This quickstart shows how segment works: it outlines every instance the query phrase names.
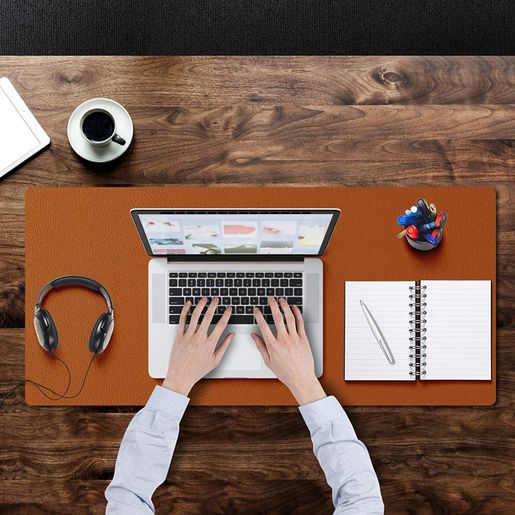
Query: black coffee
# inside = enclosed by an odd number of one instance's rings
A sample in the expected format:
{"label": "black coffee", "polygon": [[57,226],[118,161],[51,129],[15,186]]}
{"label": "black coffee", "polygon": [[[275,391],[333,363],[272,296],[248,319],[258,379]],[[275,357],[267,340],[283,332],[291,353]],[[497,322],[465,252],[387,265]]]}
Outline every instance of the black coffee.
{"label": "black coffee", "polygon": [[114,122],[111,116],[107,113],[98,111],[99,112],[94,112],[86,116],[83,121],[82,130],[87,138],[92,141],[102,141],[106,140],[112,136],[115,128]]}

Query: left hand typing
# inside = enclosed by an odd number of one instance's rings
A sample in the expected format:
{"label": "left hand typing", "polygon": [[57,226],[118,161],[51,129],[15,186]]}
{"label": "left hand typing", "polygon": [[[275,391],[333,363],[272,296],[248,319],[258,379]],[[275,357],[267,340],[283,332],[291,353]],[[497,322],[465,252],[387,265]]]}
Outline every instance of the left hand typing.
{"label": "left hand typing", "polygon": [[208,330],[219,303],[219,298],[213,298],[209,305],[201,323],[198,323],[202,311],[208,302],[207,298],[203,297],[192,313],[190,324],[186,328],[186,318],[192,303],[188,302],[184,305],[180,316],[178,330],[171,352],[167,375],[163,383],[164,387],[181,394],[187,396],[195,383],[219,365],[235,334],[233,333],[228,334],[217,348],[217,344],[230,319],[232,309],[229,305],[212,331],[209,335]]}

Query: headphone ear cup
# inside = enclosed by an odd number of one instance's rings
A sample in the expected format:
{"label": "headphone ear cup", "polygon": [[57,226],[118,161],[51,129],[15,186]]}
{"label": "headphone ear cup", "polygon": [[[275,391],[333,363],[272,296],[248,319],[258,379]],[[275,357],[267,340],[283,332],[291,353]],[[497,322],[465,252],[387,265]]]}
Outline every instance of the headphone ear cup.
{"label": "headphone ear cup", "polygon": [[35,313],[34,320],[34,326],[37,338],[39,343],[46,351],[50,352],[56,349],[58,345],[58,335],[56,326],[49,312],[45,308],[41,308]]}
{"label": "headphone ear cup", "polygon": [[114,320],[112,316],[109,312],[105,312],[97,320],[90,335],[89,344],[89,349],[93,354],[97,355],[103,352],[108,345],[114,328]]}

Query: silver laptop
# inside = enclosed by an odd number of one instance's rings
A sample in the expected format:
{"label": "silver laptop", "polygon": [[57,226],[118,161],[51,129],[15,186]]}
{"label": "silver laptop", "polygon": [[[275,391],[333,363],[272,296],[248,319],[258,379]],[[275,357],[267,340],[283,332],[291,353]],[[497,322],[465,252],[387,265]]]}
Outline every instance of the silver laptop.
{"label": "silver laptop", "polygon": [[325,251],[340,213],[338,209],[132,209],[131,213],[147,253],[153,258],[149,261],[148,299],[149,341],[149,376],[162,379],[166,375],[171,347],[175,337],[180,314],[184,301],[191,300],[194,308],[202,296],[221,298],[213,323],[217,322],[227,305],[233,306],[233,313],[226,331],[237,333],[220,365],[206,377],[212,378],[275,378],[274,374],[267,368],[249,334],[259,332],[253,316],[254,306],[260,307],[271,326],[273,321],[267,302],[267,296],[285,297],[289,304],[296,304],[302,311],[314,358],[316,374],[319,378],[323,372],[323,269],[320,257]]}

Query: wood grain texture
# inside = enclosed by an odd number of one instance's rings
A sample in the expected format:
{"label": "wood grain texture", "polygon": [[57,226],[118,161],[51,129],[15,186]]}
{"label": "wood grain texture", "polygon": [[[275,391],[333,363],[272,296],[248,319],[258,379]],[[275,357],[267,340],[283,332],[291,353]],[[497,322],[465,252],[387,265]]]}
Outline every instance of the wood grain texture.
{"label": "wood grain texture", "polygon": [[[207,185],[385,185],[494,186],[497,191],[498,217],[498,402],[493,408],[348,408],[349,415],[361,439],[366,443],[380,479],[387,513],[513,513],[515,509],[515,419],[515,287],[513,260],[515,248],[514,168],[515,162],[515,58],[509,57],[255,57],[248,58],[100,57],[0,57],[0,74],[10,78],[51,137],[52,147],[0,182],[0,385],[2,392],[23,379],[24,195],[27,186],[203,184]],[[168,479],[154,496],[159,513],[330,513],[330,492],[312,452],[308,433],[296,408],[190,408],[183,419],[180,439]],[[112,474],[119,441],[135,410],[130,408],[29,408],[24,404],[22,387],[0,409],[0,513],[103,513],[103,492]],[[125,157],[110,166],[91,166],[77,159],[66,141],[66,119],[77,104],[95,95],[113,98],[125,104],[135,121],[135,141]]]}

